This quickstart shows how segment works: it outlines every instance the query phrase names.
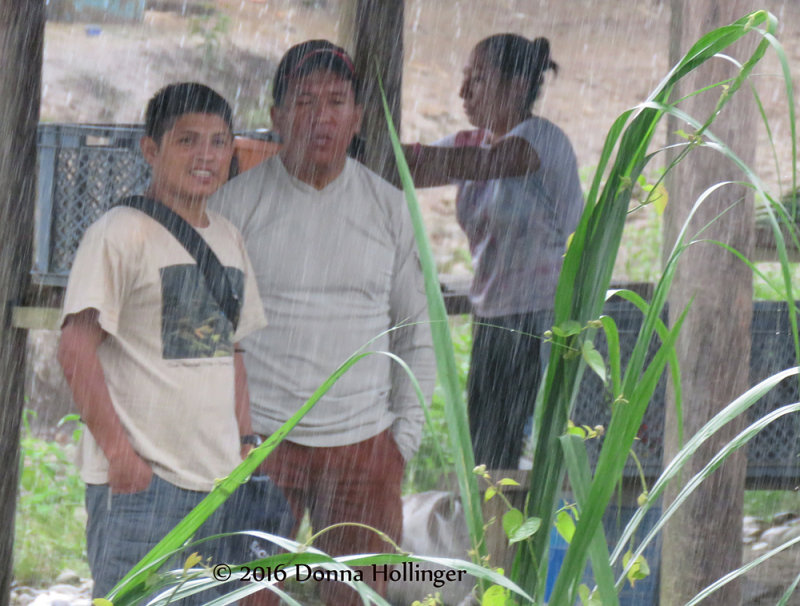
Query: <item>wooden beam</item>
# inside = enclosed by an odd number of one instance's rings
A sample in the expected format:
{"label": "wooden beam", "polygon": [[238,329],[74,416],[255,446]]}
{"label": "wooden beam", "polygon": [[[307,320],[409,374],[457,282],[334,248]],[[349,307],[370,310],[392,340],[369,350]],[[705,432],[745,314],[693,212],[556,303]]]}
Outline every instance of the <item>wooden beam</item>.
{"label": "wooden beam", "polygon": [[39,117],[45,14],[44,0],[4,0],[0,5],[0,55],[3,65],[0,74],[0,458],[3,463],[3,472],[0,476],[0,606],[9,604],[12,575],[14,525],[19,469],[19,435],[23,404],[26,331],[11,327],[11,309],[15,301],[21,301],[28,288],[32,257],[36,184],[36,130]]}
{"label": "wooden beam", "polygon": [[378,74],[384,88],[396,128],[400,133],[403,56],[404,0],[347,0],[344,4],[343,22],[345,26],[341,44],[351,52],[363,87],[364,117],[361,135],[365,142],[364,164],[393,183],[399,183],[381,99]]}
{"label": "wooden beam", "polygon": [[35,330],[39,329],[50,330],[59,330],[60,326],[59,321],[61,312],[61,308],[41,307],[23,307],[15,306],[12,311],[11,323],[12,327],[27,330]]}
{"label": "wooden beam", "polygon": [[[669,321],[673,321],[690,305],[677,345],[683,395],[683,419],[678,418],[670,382],[665,420],[664,461],[670,461],[679,448],[679,426],[682,422],[684,443],[717,412],[748,388],[753,300],[752,271],[724,248],[710,244],[696,244],[686,251],[679,262],[669,300]],[[705,481],[681,507],[667,525],[662,541],[661,606],[680,606],[709,584],[741,565],[741,528],[746,458],[741,450]],[[716,151],[698,147],[668,175],[669,203],[664,216],[664,251],[667,256],[699,195],[715,183],[745,180],[740,170]],[[714,222],[700,237],[724,242],[751,258],[754,238],[753,191],[743,186],[726,186],[714,192],[697,210],[685,237],[691,241],[700,228]],[[672,0],[671,65],[702,35],[734,21],[753,8],[749,0]],[[751,94],[743,86],[710,127],[748,166],[754,164],[757,117]],[[703,87],[732,77],[736,70],[730,62],[713,58],[683,80],[672,94],[675,100]],[[744,418],[732,422],[705,444],[684,469],[683,480],[691,477],[744,426]],[[682,101],[680,108],[703,123],[712,113],[722,91],[714,89]],[[712,603],[735,606],[741,603],[741,586],[736,580],[715,593]],[[753,51],[754,36],[727,51],[742,62]],[[673,500],[682,485],[673,481],[665,493],[665,507]],[[676,130],[688,128],[672,119],[667,128],[672,143],[677,143]]]}

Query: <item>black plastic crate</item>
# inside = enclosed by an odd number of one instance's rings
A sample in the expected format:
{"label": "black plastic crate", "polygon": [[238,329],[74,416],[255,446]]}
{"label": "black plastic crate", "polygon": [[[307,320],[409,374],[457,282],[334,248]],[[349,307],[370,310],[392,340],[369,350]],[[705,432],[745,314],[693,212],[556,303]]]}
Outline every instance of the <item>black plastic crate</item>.
{"label": "black plastic crate", "polygon": [[[749,442],[747,449],[747,485],[752,488],[770,486],[792,488],[800,482],[800,414],[790,414],[775,421]],[[785,369],[797,366],[786,303],[757,301],[754,305],[751,333],[752,339],[749,379],[751,386]],[[665,398],[667,376],[666,372],[661,378],[646,412],[633,449],[642,465],[645,476],[652,480],[660,474],[662,468]],[[582,381],[572,418],[576,424],[593,426],[599,424],[607,427],[611,414],[611,395],[596,375],[587,369]],[[636,307],[625,301],[615,299],[605,304],[604,313],[613,317],[618,326],[623,370],[632,351],[641,328],[643,315]],[[749,410],[749,420],[753,421],[769,412],[787,404],[797,402],[800,396],[798,377],[790,377],[779,384]],[[586,444],[592,464],[596,463],[601,444],[601,440],[589,440]],[[603,332],[599,331],[594,343],[603,355],[607,355],[607,346]],[[632,459],[625,466],[624,477],[635,478],[639,474]],[[648,353],[647,364],[652,359],[658,344],[655,338]]]}
{"label": "black plastic crate", "polygon": [[[150,178],[150,170],[140,151],[139,142],[144,133],[144,125],[40,124],[37,133],[38,159],[38,191],[36,225],[36,251],[32,273],[35,282],[43,285],[66,286],[69,270],[85,229],[123,197],[144,192]],[[277,141],[276,135],[270,131],[252,130],[236,133],[245,137],[273,142]],[[236,170],[236,165],[232,164],[232,176]]]}
{"label": "black plastic crate", "polygon": [[[758,434],[748,445],[748,482],[766,486],[772,485],[794,488],[800,481],[800,414],[789,414],[773,422]],[[750,384],[753,385],[785,369],[797,366],[787,304],[779,302],[755,302],[751,329],[752,341],[750,368]],[[751,422],[782,406],[796,402],[800,399],[800,378],[793,376],[781,382],[751,408],[749,417]]]}
{"label": "black plastic crate", "polygon": [[[657,477],[661,472],[663,449],[664,407],[667,374],[663,374],[659,382],[644,416],[638,437],[633,446],[633,450],[642,466],[646,477],[650,478]],[[611,392],[603,384],[597,375],[587,368],[582,380],[574,410],[571,416],[574,424],[608,427],[611,416]],[[623,373],[635,345],[641,328],[643,314],[632,303],[616,298],[606,303],[603,313],[612,317],[617,324]],[[595,465],[603,440],[593,439],[585,442],[591,463]],[[604,332],[598,329],[595,339],[595,346],[607,360],[607,345]],[[638,477],[638,471],[633,459],[629,458],[624,471],[624,477]],[[649,364],[656,352],[659,344],[658,339],[653,339],[650,345],[645,365]]]}
{"label": "black plastic crate", "polygon": [[143,191],[149,179],[150,170],[139,151],[139,141],[144,132],[141,125],[102,126],[96,125],[40,124],[37,133],[38,157],[38,190],[36,224],[36,251],[33,270],[34,282],[45,285],[65,286],[73,259],[84,231],[120,198]]}

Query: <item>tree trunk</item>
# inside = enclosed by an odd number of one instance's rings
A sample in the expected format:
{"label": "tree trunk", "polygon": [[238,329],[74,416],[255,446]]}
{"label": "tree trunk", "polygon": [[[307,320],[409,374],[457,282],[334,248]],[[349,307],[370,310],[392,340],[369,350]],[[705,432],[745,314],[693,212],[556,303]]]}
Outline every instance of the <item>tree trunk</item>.
{"label": "tree trunk", "polygon": [[[676,347],[681,371],[683,395],[683,435],[685,441],[716,413],[749,386],[750,333],[752,314],[752,274],[748,267],[719,246],[704,243],[692,245],[682,256],[669,299],[670,318],[673,322],[688,304],[692,304]],[[746,459],[743,451],[733,457],[693,494],[666,528],[662,547],[661,606],[683,605],[700,590],[741,564],[741,523]],[[742,180],[743,174],[717,151],[698,148],[670,174],[667,186],[670,196],[665,216],[664,235],[664,259],[668,255],[694,203],[707,188],[722,181]],[[752,192],[745,187],[725,185],[701,205],[686,236],[723,241],[749,257],[752,253],[754,228]],[[751,2],[744,0],[672,0],[671,65],[704,33],[730,23],[751,9]],[[748,164],[753,164],[756,120],[755,106],[746,88],[741,89],[710,128]],[[712,59],[683,82],[672,98],[677,99],[697,89],[732,76],[737,70],[725,59]],[[744,426],[744,418],[730,424],[695,455],[681,477],[684,482],[695,473]],[[669,388],[665,424],[665,463],[679,450],[679,422],[674,405],[674,393]],[[723,89],[717,88],[682,102],[680,107],[702,122],[711,114]],[[707,603],[734,606],[741,603],[741,587],[734,581],[715,594]],[[686,142],[674,134],[679,128],[691,132],[692,128],[671,118],[668,128],[670,143]],[[751,37],[731,52],[742,61],[753,47]],[[665,498],[665,505],[672,501],[680,487],[679,482],[670,486]],[[697,237],[698,230],[714,219],[713,225]]]}
{"label": "tree trunk", "polygon": [[361,135],[365,143],[363,160],[367,166],[391,182],[399,183],[380,92],[378,74],[387,98],[396,129],[400,132],[400,117],[403,59],[404,0],[348,0],[344,7],[343,18],[345,29],[343,46],[352,51],[356,69],[361,80],[364,106],[364,118]]}
{"label": "tree trunk", "polygon": [[28,287],[32,256],[34,207],[36,194],[36,131],[39,115],[45,10],[43,0],[4,0],[0,5],[0,97],[0,320],[0,408],[0,456],[4,469],[0,477],[0,606],[8,605],[11,585],[15,508],[18,484],[20,423],[23,404],[25,349],[25,331],[12,328],[10,322],[12,305],[21,303]]}

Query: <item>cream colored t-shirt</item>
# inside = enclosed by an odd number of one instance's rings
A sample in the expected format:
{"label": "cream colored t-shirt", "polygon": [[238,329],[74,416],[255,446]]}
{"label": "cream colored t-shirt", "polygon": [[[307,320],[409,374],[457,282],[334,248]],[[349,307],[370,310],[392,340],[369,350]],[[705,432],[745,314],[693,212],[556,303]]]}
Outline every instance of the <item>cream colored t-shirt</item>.
{"label": "cream colored t-shirt", "polygon": [[[239,433],[235,414],[234,391],[233,343],[266,324],[253,272],[239,232],[225,219],[209,211],[209,227],[197,229],[219,258],[243,302],[236,334],[206,287],[194,260],[168,230],[146,215],[131,208],[120,207],[110,210],[86,231],[74,261],[65,298],[63,317],[91,308],[98,310],[100,325],[109,335],[97,350],[115,410],[136,452],[152,466],[155,475],[184,489],[209,491],[216,478],[225,477],[240,461]],[[88,430],[83,435],[79,456],[82,480],[91,484],[106,484],[108,461]]]}

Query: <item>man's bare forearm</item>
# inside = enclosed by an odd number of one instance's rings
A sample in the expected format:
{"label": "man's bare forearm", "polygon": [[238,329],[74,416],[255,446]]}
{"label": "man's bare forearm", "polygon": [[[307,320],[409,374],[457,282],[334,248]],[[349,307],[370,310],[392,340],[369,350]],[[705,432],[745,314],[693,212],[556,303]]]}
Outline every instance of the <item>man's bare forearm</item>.
{"label": "man's bare forearm", "polygon": [[97,313],[93,310],[86,310],[67,318],[63,328],[58,353],[58,358],[82,419],[109,462],[109,483],[116,492],[130,492],[144,489],[149,482],[150,468],[135,451],[114,408],[97,351],[106,336],[97,320]]}

